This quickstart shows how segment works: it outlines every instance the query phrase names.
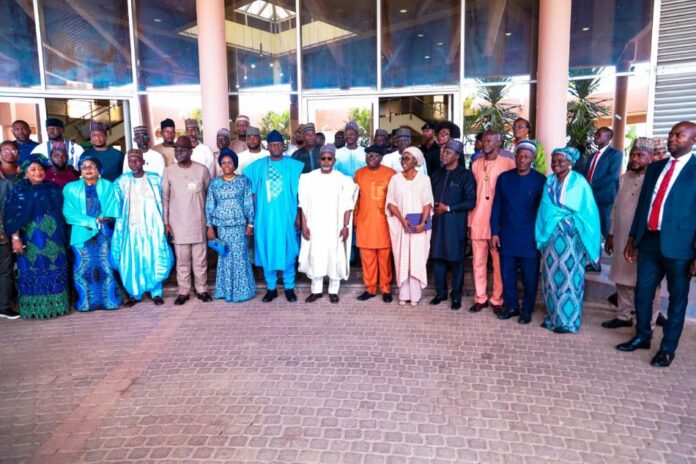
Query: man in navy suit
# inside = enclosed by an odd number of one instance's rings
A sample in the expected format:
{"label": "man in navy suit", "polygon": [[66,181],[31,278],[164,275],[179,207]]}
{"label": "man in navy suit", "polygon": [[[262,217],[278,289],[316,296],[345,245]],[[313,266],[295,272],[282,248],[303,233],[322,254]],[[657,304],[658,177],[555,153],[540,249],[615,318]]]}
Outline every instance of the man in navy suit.
{"label": "man in navy suit", "polygon": [[589,157],[579,170],[585,177],[591,186],[599,212],[602,237],[606,239],[611,228],[611,212],[618,192],[623,155],[621,151],[609,146],[613,136],[613,130],[608,127],[601,127],[595,132],[594,139],[596,150],[592,157]]}
{"label": "man in navy suit", "polygon": [[635,294],[637,329],[635,337],[616,347],[621,351],[631,351],[650,348],[652,333],[651,322],[653,297],[660,281],[666,276],[669,290],[668,316],[664,326],[664,334],[659,350],[650,363],[657,367],[667,367],[673,361],[683,327],[688,299],[691,276],[696,275],[696,178],[696,157],[691,153],[696,140],[696,125],[692,122],[680,122],[671,129],[668,138],[669,158],[648,165],[624,255],[625,259],[630,262],[637,260],[637,280]]}

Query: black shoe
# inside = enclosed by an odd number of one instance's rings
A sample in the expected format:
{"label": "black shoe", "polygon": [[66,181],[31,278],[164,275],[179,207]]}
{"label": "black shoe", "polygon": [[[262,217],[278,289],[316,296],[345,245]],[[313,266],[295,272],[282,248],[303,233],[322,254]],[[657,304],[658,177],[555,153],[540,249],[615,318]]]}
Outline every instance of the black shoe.
{"label": "black shoe", "polygon": [[671,352],[659,351],[657,353],[651,361],[651,365],[655,367],[667,367],[671,364],[675,357],[675,353]]}
{"label": "black shoe", "polygon": [[500,320],[506,320],[520,315],[521,313],[519,309],[515,309],[505,308],[504,310],[499,313],[498,312],[497,318]]}
{"label": "black shoe", "polygon": [[451,310],[455,310],[454,311],[461,309],[462,305],[460,300],[452,300],[451,305]]}
{"label": "black shoe", "polygon": [[592,264],[588,264],[587,266],[586,264],[586,272],[589,272],[600,273],[602,268],[601,265],[601,264],[596,265],[596,266]]}
{"label": "black shoe", "polygon": [[138,302],[133,298],[129,297],[125,299],[124,298],[123,306],[128,308],[133,306]]}
{"label": "black shoe", "polygon": [[339,303],[339,296],[336,294],[329,294],[329,299],[330,303],[335,304]]}
{"label": "black shoe", "polygon": [[384,303],[390,303],[393,301],[393,297],[391,293],[384,293],[382,297]]}
{"label": "black shoe", "polygon": [[164,301],[162,297],[161,296],[157,296],[153,298],[152,299],[152,300],[154,304],[159,306],[164,304]]}
{"label": "black shoe", "polygon": [[188,301],[189,299],[189,295],[178,295],[176,299],[175,300],[174,305],[182,305]]}
{"label": "black shoe", "polygon": [[[284,290],[286,298],[288,302],[296,302],[298,298],[294,290],[295,289],[288,289]],[[276,291],[276,295],[277,297],[277,293]]]}
{"label": "black shoe", "polygon": [[616,307],[618,307],[618,294],[616,293],[614,293],[608,297],[607,300],[610,304]]}
{"label": "black shoe", "polygon": [[667,321],[667,318],[661,313],[657,315],[656,324],[658,326],[664,327]]}
{"label": "black shoe", "polygon": [[479,312],[483,309],[489,306],[487,301],[484,303],[476,303],[469,308],[469,312],[475,313]]}
{"label": "black shoe", "polygon": [[306,298],[305,302],[310,303],[311,303],[323,297],[323,294],[321,293],[316,294],[312,293]]}
{"label": "black shoe", "polygon": [[431,305],[438,305],[443,301],[447,299],[446,297],[435,296],[429,303]]}
{"label": "black shoe", "polygon": [[503,306],[501,305],[497,305],[491,304],[491,308],[492,308],[494,314],[496,315],[500,314],[503,310]]}
{"label": "black shoe", "polygon": [[20,318],[21,316],[20,314],[16,312],[11,308],[7,308],[7,309],[0,310],[0,318],[2,318],[10,320],[15,320]]}
{"label": "black shoe", "polygon": [[212,300],[212,298],[207,291],[202,293],[197,293],[196,296],[200,301],[205,302],[211,302]]}
{"label": "black shoe", "polygon": [[610,329],[613,329],[623,327],[629,327],[633,326],[632,321],[626,321],[618,319],[611,319],[613,320],[608,320],[601,323],[602,327]]}
{"label": "black shoe", "polygon": [[531,322],[532,318],[531,314],[526,313],[522,313],[524,314],[521,314],[518,320],[518,323],[523,324],[529,324]]}
{"label": "black shoe", "polygon": [[617,345],[616,348],[620,351],[626,352],[630,352],[634,351],[638,349],[650,349],[651,343],[650,339],[645,340],[636,336],[627,342]]}
{"label": "black shoe", "polygon": [[562,327],[557,327],[553,329],[553,332],[557,334],[564,334],[571,333],[570,331]]}
{"label": "black shoe", "polygon": [[276,289],[272,290],[268,290],[262,299],[262,302],[266,303],[271,302],[276,298],[278,297],[278,293]]}
{"label": "black shoe", "polygon": [[360,295],[357,298],[358,301],[365,301],[372,298],[376,296],[376,294],[365,291]]}

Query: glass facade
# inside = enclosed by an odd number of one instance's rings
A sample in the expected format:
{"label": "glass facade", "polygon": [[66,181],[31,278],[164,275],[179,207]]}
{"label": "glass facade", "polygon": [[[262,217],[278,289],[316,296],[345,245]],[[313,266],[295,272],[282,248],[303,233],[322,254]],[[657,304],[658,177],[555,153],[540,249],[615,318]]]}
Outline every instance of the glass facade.
{"label": "glass facade", "polygon": [[75,2],[67,0],[47,0],[41,2],[43,23],[42,28],[46,83],[47,87],[84,89],[99,89],[120,88],[132,85],[132,74],[127,0],[116,0],[93,2]]}
{"label": "glass facade", "polygon": [[[371,132],[376,124],[397,125],[399,117],[416,121],[409,125],[417,133],[423,120],[454,118],[469,135],[480,129],[490,106],[505,108],[534,122],[539,0],[492,1],[488,0],[356,0],[348,3],[331,0],[224,0],[228,72],[230,122],[243,113],[265,132],[275,128],[289,135],[299,122],[315,119],[327,133],[341,128],[351,111],[357,110]],[[0,86],[9,103],[13,97],[35,97],[43,102],[40,113],[46,115],[48,102],[58,91],[67,90],[75,109],[82,95],[106,101],[127,99],[156,135],[160,120],[169,115],[182,127],[184,117],[201,117],[198,40],[196,0],[123,0],[84,2],[69,0],[7,0],[0,3]],[[570,72],[571,80],[599,77],[601,94],[612,96],[627,87],[628,125],[644,124],[646,116],[653,9],[653,0],[572,0]],[[622,75],[629,75],[628,85],[615,83]],[[203,128],[208,137],[219,128]],[[490,89],[505,90],[501,96]],[[327,111],[332,105],[341,111]]]}
{"label": "glass facade", "polygon": [[461,2],[453,0],[408,0],[397,2],[381,0],[381,35],[382,87],[398,87],[428,85],[455,85],[459,82],[460,66],[460,16]]}
{"label": "glass facade", "polygon": [[27,8],[26,2],[19,0],[4,0],[0,5],[0,51],[0,87],[32,87],[40,85],[40,80],[34,16],[32,7]]}
{"label": "glass facade", "polygon": [[196,27],[196,6],[193,0],[180,1],[176,0],[149,0],[136,2],[136,18],[139,90],[180,85],[199,85],[199,63]]}
{"label": "glass facade", "polygon": [[303,89],[348,89],[356,87],[376,88],[376,5],[374,0],[355,0],[351,2],[345,2],[334,0],[305,0],[301,2],[302,44],[302,67]]}
{"label": "glass facade", "polygon": [[297,90],[297,57],[296,14],[294,10],[294,2],[288,6],[285,1],[282,5],[263,1],[227,0],[225,4],[226,30],[228,53],[228,76],[230,92],[262,87],[272,89]]}

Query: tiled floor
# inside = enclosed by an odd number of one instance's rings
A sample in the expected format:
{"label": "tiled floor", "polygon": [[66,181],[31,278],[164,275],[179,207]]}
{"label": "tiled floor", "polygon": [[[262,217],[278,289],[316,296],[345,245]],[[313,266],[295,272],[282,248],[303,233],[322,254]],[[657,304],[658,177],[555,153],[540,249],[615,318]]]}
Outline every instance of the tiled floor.
{"label": "tiled floor", "polygon": [[355,288],[334,306],[325,298],[309,306],[301,301],[290,305],[282,297],[267,306],[258,299],[242,305],[190,302],[181,307],[140,304],[131,309],[71,315],[48,321],[0,321],[0,463],[156,462],[318,462],[335,463],[468,462],[499,463],[573,462],[592,463],[696,463],[696,326],[688,323],[675,361],[670,369],[654,369],[648,364],[655,349],[626,354],[615,351],[614,345],[631,337],[631,329],[612,331],[598,327],[610,315],[608,307],[588,304],[580,335],[557,335],[540,328],[541,309],[530,326],[495,319],[489,310],[476,314],[450,311],[446,305],[410,307],[383,304],[378,298],[359,304]]}

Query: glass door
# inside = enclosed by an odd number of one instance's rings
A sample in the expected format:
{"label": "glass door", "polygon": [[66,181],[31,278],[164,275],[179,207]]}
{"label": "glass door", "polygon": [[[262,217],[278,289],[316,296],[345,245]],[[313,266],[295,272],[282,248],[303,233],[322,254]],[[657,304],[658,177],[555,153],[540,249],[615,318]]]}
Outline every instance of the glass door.
{"label": "glass door", "polygon": [[30,138],[35,141],[40,142],[46,138],[42,132],[45,115],[43,100],[35,98],[26,98],[0,97],[0,122],[1,140],[15,140],[15,136],[12,132],[12,123],[16,121],[25,121],[28,125],[31,133]]}
{"label": "glass door", "polygon": [[346,122],[355,121],[360,128],[358,145],[367,146],[377,127],[377,98],[372,96],[361,96],[345,97],[332,96],[328,97],[305,97],[305,116],[303,122],[313,122],[316,127],[317,133],[324,133],[326,143],[335,143],[335,135],[344,129]]}

